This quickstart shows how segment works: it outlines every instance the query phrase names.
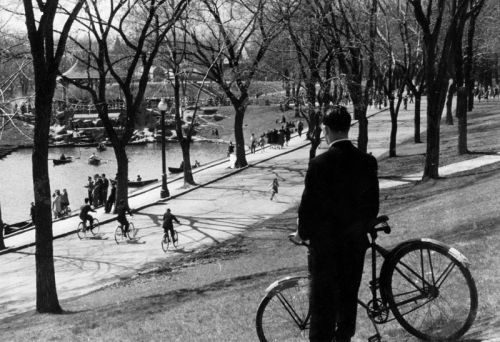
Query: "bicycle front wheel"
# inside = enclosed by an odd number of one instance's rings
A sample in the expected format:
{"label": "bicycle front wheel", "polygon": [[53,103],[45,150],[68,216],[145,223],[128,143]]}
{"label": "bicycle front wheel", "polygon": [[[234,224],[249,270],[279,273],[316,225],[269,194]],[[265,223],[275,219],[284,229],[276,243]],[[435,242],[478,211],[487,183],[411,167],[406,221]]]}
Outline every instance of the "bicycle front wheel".
{"label": "bicycle front wheel", "polygon": [[81,239],[82,239],[86,237],[85,230],[83,222],[80,222],[77,229],[77,234],[80,240]]}
{"label": "bicycle front wheel", "polygon": [[98,219],[94,218],[93,217],[92,226],[90,228],[91,233],[95,236],[96,235],[99,233],[99,223]]}
{"label": "bicycle front wheel", "polygon": [[169,250],[168,249],[170,242],[168,235],[168,233],[165,233],[163,236],[161,243],[162,249],[165,253]]}
{"label": "bicycle front wheel", "polygon": [[126,235],[125,237],[123,233],[120,224],[115,230],[115,235],[114,233],[115,241],[118,245],[119,244],[124,241],[125,238],[126,240]]}
{"label": "bicycle front wheel", "polygon": [[132,222],[129,222],[129,229],[127,233],[129,239],[133,239],[135,238],[137,234],[137,230]]}
{"label": "bicycle front wheel", "polygon": [[458,251],[436,242],[418,240],[407,244],[397,251],[393,257],[387,260],[387,269],[381,281],[383,293],[396,319],[410,334],[427,341],[455,341],[469,329],[475,318],[477,311],[477,290],[473,279],[466,265],[461,259],[467,260]]}
{"label": "bicycle front wheel", "polygon": [[177,248],[178,244],[178,234],[176,230],[174,230],[174,235],[172,243],[175,248]]}
{"label": "bicycle front wheel", "polygon": [[305,277],[296,277],[279,281],[272,285],[268,293],[261,302],[257,310],[256,323],[257,334],[261,342],[282,341],[308,341],[309,329],[309,278]]}

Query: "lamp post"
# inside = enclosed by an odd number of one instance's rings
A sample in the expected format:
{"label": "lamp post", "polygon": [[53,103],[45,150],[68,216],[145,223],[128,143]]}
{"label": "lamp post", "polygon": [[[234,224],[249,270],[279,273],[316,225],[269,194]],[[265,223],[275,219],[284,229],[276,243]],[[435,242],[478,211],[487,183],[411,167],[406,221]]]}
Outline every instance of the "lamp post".
{"label": "lamp post", "polygon": [[161,116],[161,128],[162,134],[161,132],[162,155],[162,184],[160,196],[161,198],[165,198],[170,196],[169,191],[167,185],[166,166],[165,151],[165,113],[168,107],[166,102],[163,97],[158,105],[158,109],[160,110]]}

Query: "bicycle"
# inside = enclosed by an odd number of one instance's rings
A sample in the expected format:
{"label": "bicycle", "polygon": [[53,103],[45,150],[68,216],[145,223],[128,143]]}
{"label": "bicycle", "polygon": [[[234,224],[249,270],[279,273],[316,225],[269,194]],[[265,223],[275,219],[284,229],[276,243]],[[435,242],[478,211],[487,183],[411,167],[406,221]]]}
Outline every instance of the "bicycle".
{"label": "bicycle", "polygon": [[79,238],[79,239],[83,239],[87,237],[87,232],[90,231],[93,236],[97,235],[99,233],[99,229],[100,225],[98,219],[94,217],[90,226],[85,228],[83,221],[80,221],[79,226],[78,224],[77,234]]}
{"label": "bicycle", "polygon": [[162,249],[165,253],[167,252],[170,245],[171,244],[175,247],[173,248],[177,248],[178,244],[178,235],[177,230],[174,229],[173,239],[170,238],[168,232],[164,233],[162,239],[161,243]]}
{"label": "bicycle", "polygon": [[[425,341],[455,341],[470,328],[476,317],[478,301],[476,285],[471,275],[467,258],[454,248],[432,239],[425,238],[410,240],[400,243],[393,250],[388,250],[375,243],[379,232],[390,233],[391,229],[387,222],[388,216],[380,216],[373,223],[369,232],[371,253],[371,280],[369,284],[371,299],[367,304],[358,298],[358,302],[366,311],[377,333],[369,338],[370,342],[382,341],[377,325],[395,320],[409,333]],[[257,310],[256,321],[257,334],[261,342],[308,340],[308,334],[310,314],[309,309],[309,276],[288,276],[273,283],[266,289],[266,293]],[[377,255],[381,255],[384,260],[377,278]],[[308,247],[309,243],[301,243]]]}
{"label": "bicycle", "polygon": [[129,227],[128,232],[124,232],[123,227],[120,223],[115,230],[114,236],[116,244],[120,244],[121,242],[134,240],[136,236],[138,231],[135,227],[133,223],[134,222],[129,222]]}

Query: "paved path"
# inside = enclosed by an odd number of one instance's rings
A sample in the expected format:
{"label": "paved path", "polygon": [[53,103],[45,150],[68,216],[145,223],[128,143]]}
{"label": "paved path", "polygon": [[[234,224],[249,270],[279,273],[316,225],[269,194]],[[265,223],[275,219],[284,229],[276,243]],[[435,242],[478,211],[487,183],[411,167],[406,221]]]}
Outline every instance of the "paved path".
{"label": "paved path", "polygon": [[[237,235],[249,225],[279,214],[297,203],[302,192],[309,148],[307,142],[296,136],[284,150],[270,149],[247,156],[250,167],[239,170],[228,169],[225,161],[196,171],[195,180],[202,186],[186,191],[180,178],[168,184],[173,198],[160,202],[158,186],[151,186],[130,199],[130,207],[141,208],[132,219],[139,232],[140,239],[135,243],[116,245],[113,234],[117,224],[113,222],[101,225],[101,236],[97,239],[79,240],[75,234],[63,235],[73,232],[80,220],[76,217],[54,223],[54,234],[62,237],[54,240],[55,267],[58,292],[61,299],[83,294],[124,277],[129,277],[147,268],[149,263],[167,258],[174,252],[164,254],[160,245],[162,235],[161,216],[168,206],[182,222],[178,227],[180,242],[179,249],[174,253],[190,253],[203,247]],[[0,319],[33,308],[35,295],[35,282],[34,247],[29,247],[0,256],[0,271],[2,278],[0,285]],[[387,151],[390,121],[388,112],[382,112],[369,119],[369,150],[378,158]],[[413,112],[411,106],[409,111],[401,111],[399,120],[398,143],[413,136]],[[6,238],[6,246],[11,247],[21,246],[34,242],[34,231]],[[279,193],[274,201],[270,201],[270,184],[276,174],[280,181]],[[101,222],[112,219],[112,215],[106,214],[100,209],[96,215]],[[351,139],[356,140],[357,127],[352,130]],[[425,128],[425,114],[421,125]],[[326,148],[322,145],[319,152]]]}

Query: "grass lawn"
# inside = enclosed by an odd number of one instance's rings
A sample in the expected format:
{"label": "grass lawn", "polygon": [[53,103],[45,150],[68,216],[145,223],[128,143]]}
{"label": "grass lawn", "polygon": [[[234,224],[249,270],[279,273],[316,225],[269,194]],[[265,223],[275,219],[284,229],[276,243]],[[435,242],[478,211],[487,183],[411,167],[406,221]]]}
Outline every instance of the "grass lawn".
{"label": "grass lawn", "polygon": [[[307,267],[305,250],[288,242],[286,236],[296,228],[296,207],[285,213],[251,227],[243,235],[224,242],[194,255],[180,256],[175,260],[161,264],[158,271],[129,279],[81,297],[64,301],[62,305],[66,311],[64,315],[43,315],[30,312],[0,321],[0,336],[2,341],[256,341],[255,312],[266,287],[275,280],[285,275],[303,273]],[[500,306],[500,249],[500,219],[498,199],[500,191],[500,163],[490,165],[434,181],[411,184],[381,191],[381,213],[389,215],[394,232],[379,239],[382,246],[391,247],[402,241],[418,237],[430,237],[454,246],[469,258],[479,294],[479,309],[475,324],[467,336],[467,341],[480,341],[489,337],[500,337],[500,315],[497,311]],[[469,149],[475,153],[500,151],[500,111],[498,101],[480,104],[470,116]],[[415,154],[380,161],[380,175],[399,175],[422,170],[423,155]],[[478,156],[474,154],[456,157],[456,126],[442,125],[442,165]],[[395,324],[380,326],[385,341],[410,341],[415,340]],[[366,341],[374,332],[363,311],[359,310],[357,335],[353,341]],[[413,143],[409,142],[399,150],[410,150]],[[360,295],[365,296],[367,292],[365,288]],[[267,115],[282,116],[274,112]],[[366,278],[361,286],[366,288]],[[246,122],[250,122],[248,113]]]}

